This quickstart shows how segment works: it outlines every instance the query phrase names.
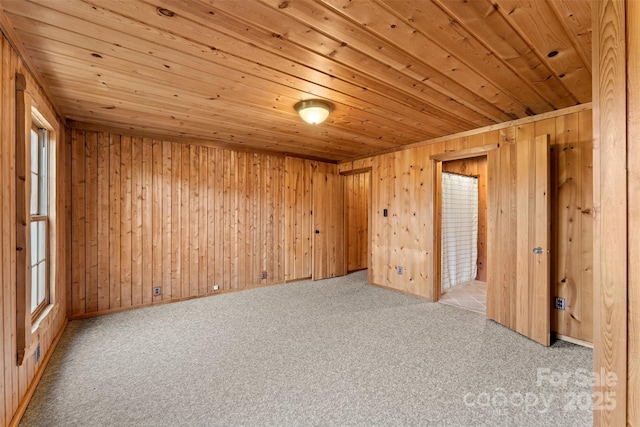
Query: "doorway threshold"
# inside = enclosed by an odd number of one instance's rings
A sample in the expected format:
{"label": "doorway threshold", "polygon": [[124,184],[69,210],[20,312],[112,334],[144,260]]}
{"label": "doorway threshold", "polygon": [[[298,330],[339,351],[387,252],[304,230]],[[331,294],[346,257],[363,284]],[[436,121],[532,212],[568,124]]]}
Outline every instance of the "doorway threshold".
{"label": "doorway threshold", "polygon": [[476,312],[482,314],[486,314],[486,305],[487,283],[475,280],[470,282],[455,286],[449,289],[441,295],[439,302],[449,305],[458,307]]}

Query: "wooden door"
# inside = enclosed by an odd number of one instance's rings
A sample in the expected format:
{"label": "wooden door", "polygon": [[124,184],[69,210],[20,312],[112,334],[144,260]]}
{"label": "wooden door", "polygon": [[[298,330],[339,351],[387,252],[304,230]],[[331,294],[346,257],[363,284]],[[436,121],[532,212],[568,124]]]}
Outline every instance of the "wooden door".
{"label": "wooden door", "polygon": [[488,194],[489,217],[488,232],[488,253],[489,267],[488,272],[487,317],[496,321],[544,345],[550,345],[550,272],[549,139],[547,135],[525,141],[502,145],[488,154],[489,189]]}
{"label": "wooden door", "polygon": [[312,279],[316,280],[345,275],[344,246],[345,242],[344,233],[344,190],[343,176],[323,173],[314,173],[312,177],[313,205],[312,215],[313,219],[313,234]]}
{"label": "wooden door", "polygon": [[369,217],[370,171],[345,176],[345,247],[346,267],[348,272],[360,270],[368,268],[369,250]]}

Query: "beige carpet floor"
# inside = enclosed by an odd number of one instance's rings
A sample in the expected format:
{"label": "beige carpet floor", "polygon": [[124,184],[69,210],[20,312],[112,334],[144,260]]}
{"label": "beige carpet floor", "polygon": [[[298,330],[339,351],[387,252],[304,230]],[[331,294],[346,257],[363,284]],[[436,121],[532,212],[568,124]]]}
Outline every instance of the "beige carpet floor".
{"label": "beige carpet floor", "polygon": [[[591,389],[580,381],[592,368],[592,350],[562,342],[544,347],[473,312],[441,304],[435,304],[366,284],[366,270],[345,277],[317,282],[305,281],[227,294],[114,314],[70,323],[21,422],[22,426],[320,426],[425,425],[584,426],[592,424]],[[570,376],[566,384],[555,384],[549,379],[560,374]]]}

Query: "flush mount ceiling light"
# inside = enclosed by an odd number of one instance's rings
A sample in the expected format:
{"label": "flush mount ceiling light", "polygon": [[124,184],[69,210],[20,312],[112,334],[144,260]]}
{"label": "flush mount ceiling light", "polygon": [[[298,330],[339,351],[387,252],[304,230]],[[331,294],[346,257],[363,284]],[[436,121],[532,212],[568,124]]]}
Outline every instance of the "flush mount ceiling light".
{"label": "flush mount ceiling light", "polygon": [[311,124],[319,124],[326,120],[330,113],[334,108],[333,104],[326,101],[315,99],[311,99],[309,100],[304,100],[296,103],[294,107],[304,121]]}

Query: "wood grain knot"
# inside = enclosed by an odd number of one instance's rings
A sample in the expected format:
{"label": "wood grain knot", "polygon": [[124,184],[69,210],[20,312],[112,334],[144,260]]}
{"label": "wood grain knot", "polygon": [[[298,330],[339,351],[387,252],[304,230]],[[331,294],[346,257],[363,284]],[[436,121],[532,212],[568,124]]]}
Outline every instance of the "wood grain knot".
{"label": "wood grain knot", "polygon": [[157,10],[158,14],[167,17],[174,17],[175,15],[175,13],[169,9],[163,8],[158,7]]}

